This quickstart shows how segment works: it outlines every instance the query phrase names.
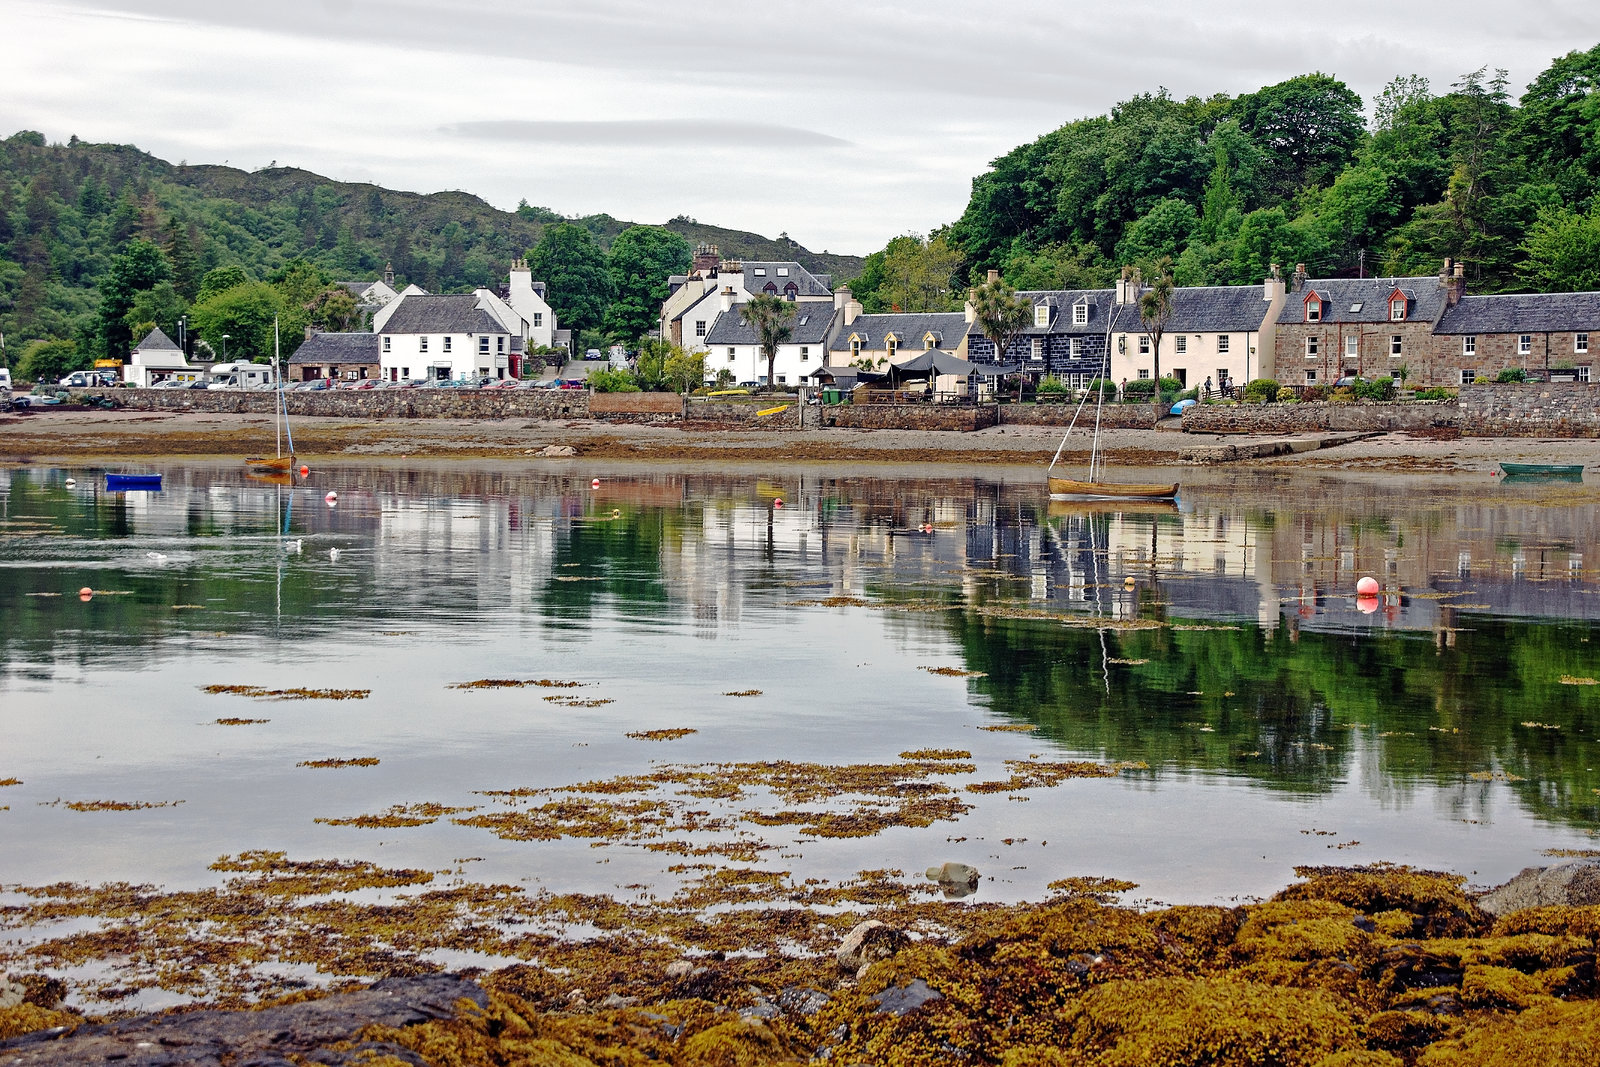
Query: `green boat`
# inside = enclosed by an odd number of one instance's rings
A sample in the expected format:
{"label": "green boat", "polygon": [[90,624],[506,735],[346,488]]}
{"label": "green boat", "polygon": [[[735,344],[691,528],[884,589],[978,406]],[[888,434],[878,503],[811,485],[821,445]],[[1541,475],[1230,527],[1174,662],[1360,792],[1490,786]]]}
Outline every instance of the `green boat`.
{"label": "green boat", "polygon": [[1582,481],[1583,464],[1561,464],[1517,463],[1501,461],[1499,466],[1506,477],[1522,480],[1543,480]]}

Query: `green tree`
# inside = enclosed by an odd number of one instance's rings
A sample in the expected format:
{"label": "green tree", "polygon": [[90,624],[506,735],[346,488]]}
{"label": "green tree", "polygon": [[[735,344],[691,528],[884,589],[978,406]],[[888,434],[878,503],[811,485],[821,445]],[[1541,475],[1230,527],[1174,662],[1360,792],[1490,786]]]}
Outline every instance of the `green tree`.
{"label": "green tree", "polygon": [[304,258],[297,257],[288,261],[267,279],[280,291],[286,306],[307,309],[328,286],[331,280],[327,272]]}
{"label": "green tree", "polygon": [[1521,247],[1526,257],[1519,265],[1519,277],[1528,288],[1548,292],[1583,292],[1600,290],[1600,202],[1585,215],[1563,208],[1550,210],[1540,216]]}
{"label": "green tree", "polygon": [[73,371],[87,368],[91,362],[87,354],[80,352],[77,342],[61,339],[39,339],[31,342],[24,347],[18,363],[17,371],[20,378],[37,382],[53,384]]}
{"label": "green tree", "polygon": [[1351,160],[1365,135],[1362,98],[1337,79],[1319,72],[1292,78],[1238,98],[1231,109],[1242,127],[1267,154],[1266,190],[1273,196],[1284,200],[1302,189],[1328,185]]}
{"label": "green tree", "polygon": [[[973,322],[994,347],[996,362],[1003,362],[1010,340],[1029,325],[1033,318],[1033,302],[1019,296],[1012,287],[996,275],[991,275],[987,280],[972,290],[969,297],[974,313]],[[1020,400],[1022,388],[1019,377],[1018,395]]]}
{"label": "green tree", "polygon": [[[226,289],[196,303],[190,311],[190,320],[196,332],[217,351],[221,351],[221,335],[229,334],[228,351],[230,358],[251,359],[259,362],[271,359],[274,349],[274,319],[286,319],[282,296],[273,285],[263,282],[248,282]],[[287,358],[302,338],[302,333],[286,322],[281,326],[282,354]]]}
{"label": "green tree", "polygon": [[123,320],[130,332],[130,338],[135,343],[142,341],[150,328],[158,327],[175,340],[178,335],[178,321],[188,310],[189,306],[171,281],[164,281],[135,295]]}
{"label": "green tree", "polygon": [[174,216],[168,219],[164,232],[163,250],[169,263],[172,281],[177,292],[185,301],[192,301],[197,297],[202,276],[198,232],[194,224]]}
{"label": "green tree", "polygon": [[1584,52],[1573,51],[1558,59],[1531,83],[1522,98],[1517,126],[1522,148],[1529,162],[1553,177],[1567,201],[1582,201],[1595,195],[1600,177],[1600,44]]}
{"label": "green tree", "polygon": [[242,267],[234,265],[216,268],[207,272],[204,276],[197,294],[196,301],[204,301],[233,289],[250,283],[251,279]]}
{"label": "green tree", "polygon": [[98,343],[105,358],[124,359],[131,346],[131,337],[125,319],[137,294],[169,278],[167,262],[160,249],[152,243],[141,239],[132,239],[112,261],[106,281],[101,285],[101,299],[98,318]]}
{"label": "green tree", "polygon": [[528,253],[529,265],[535,277],[548,283],[547,299],[562,326],[577,331],[599,328],[603,320],[613,292],[605,254],[588,230],[572,223],[561,222],[546,228],[538,245]]}
{"label": "green tree", "polygon": [[332,286],[317,294],[307,307],[307,312],[313,325],[323,330],[333,332],[348,332],[356,329],[362,319],[362,313],[354,296],[344,287]]}
{"label": "green tree", "polygon": [[1187,202],[1174,197],[1166,197],[1156,202],[1147,213],[1128,227],[1118,247],[1117,258],[1122,263],[1140,262],[1179,256],[1193,238],[1199,228],[1200,220],[1193,206]]}
{"label": "green tree", "polygon": [[687,351],[674,344],[665,360],[663,369],[665,378],[677,392],[688,393],[703,387],[706,377],[706,354],[703,350],[691,352]]}
{"label": "green tree", "polygon": [[1112,269],[1100,256],[1098,248],[1092,242],[1083,242],[1075,246],[1064,243],[1051,244],[1035,250],[1015,252],[1007,262],[1002,273],[1003,277],[1018,290],[1030,291],[1103,288],[1111,284]]}
{"label": "green tree", "polygon": [[933,312],[954,310],[958,306],[954,291],[954,276],[963,259],[962,253],[941,234],[925,240],[918,234],[907,234],[892,239],[882,253],[869,257],[870,265],[865,267],[862,276],[852,288],[865,310],[871,305],[872,311]]}
{"label": "green tree", "polygon": [[[1145,331],[1151,339],[1154,371],[1153,377],[1159,383],[1161,379],[1160,360],[1161,344],[1166,327],[1171,318],[1174,287],[1170,259],[1163,258],[1157,264],[1148,289],[1141,294],[1139,300],[1140,319]],[[1154,395],[1157,408],[1162,404],[1159,386]]]}
{"label": "green tree", "polygon": [[1270,263],[1286,264],[1296,262],[1294,237],[1282,208],[1275,207],[1268,209],[1259,209],[1246,215],[1232,244],[1230,274],[1232,284],[1256,284],[1264,279]]}
{"label": "green tree", "polygon": [[605,315],[605,329],[611,340],[631,345],[655,330],[659,321],[661,305],[666,300],[668,276],[687,272],[691,263],[691,248],[688,240],[681,235],[660,227],[634,226],[623,231],[612,244],[608,263],[613,296]]}
{"label": "green tree", "polygon": [[646,391],[661,391],[667,388],[668,382],[667,362],[676,347],[666,340],[658,337],[646,337],[640,342],[632,376],[639,386]]}
{"label": "green tree", "polygon": [[757,331],[761,350],[767,361],[767,391],[771,392],[776,390],[775,360],[778,347],[791,338],[796,305],[773,294],[760,293],[751,297],[749,301],[739,305],[739,312],[744,321]]}

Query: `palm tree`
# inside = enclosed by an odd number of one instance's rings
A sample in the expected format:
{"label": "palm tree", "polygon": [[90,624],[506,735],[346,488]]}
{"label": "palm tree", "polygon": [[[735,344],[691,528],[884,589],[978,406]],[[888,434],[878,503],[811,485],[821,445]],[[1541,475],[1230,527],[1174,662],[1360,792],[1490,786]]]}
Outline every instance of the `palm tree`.
{"label": "palm tree", "polygon": [[1161,402],[1160,346],[1166,326],[1171,317],[1174,289],[1170,257],[1163,257],[1155,266],[1150,287],[1139,299],[1139,309],[1141,320],[1152,343],[1156,387],[1153,401],[1159,413]]}
{"label": "palm tree", "polygon": [[744,321],[756,329],[760,339],[760,347],[767,360],[768,371],[767,378],[768,392],[775,391],[775,360],[778,347],[792,337],[792,322],[795,312],[794,304],[775,295],[763,293],[752,296],[748,302],[740,305],[740,314]]}
{"label": "palm tree", "polygon": [[[994,345],[996,362],[1003,362],[1009,341],[1033,321],[1033,305],[1031,301],[1018,296],[1015,290],[1001,279],[996,271],[990,271],[986,282],[971,290],[969,297],[974,313],[974,322],[982,333]],[[1021,398],[1021,379],[1019,375],[1019,401]]]}

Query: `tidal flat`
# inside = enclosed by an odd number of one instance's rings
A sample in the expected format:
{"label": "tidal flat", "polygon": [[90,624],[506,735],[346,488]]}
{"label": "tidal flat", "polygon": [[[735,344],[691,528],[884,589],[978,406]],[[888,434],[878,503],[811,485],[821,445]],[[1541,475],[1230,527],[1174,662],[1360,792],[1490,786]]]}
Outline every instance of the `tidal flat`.
{"label": "tidal flat", "polygon": [[[108,493],[96,467],[27,467],[0,472],[0,840],[0,970],[60,989],[23,1007],[106,1015],[199,1003],[248,1004],[384,977],[479,967],[494,1007],[432,1034],[463,1062],[513,1062],[472,1046],[518,1029],[593,1063],[650,1051],[672,1062],[777,1062],[827,1049],[851,1062],[936,1062],[941,1047],[980,1062],[1132,1063],[1191,1025],[1163,1037],[1117,1013],[1128,996],[1233,1023],[1313,1012],[1305,1043],[1260,1029],[1286,1063],[1406,1061],[1532,1024],[1592,1030],[1594,928],[1585,909],[1498,920],[1477,911],[1471,891],[1597,846],[1598,499],[1586,486],[1501,486],[1484,474],[1385,479],[1301,470],[1196,472],[1175,506],[1135,509],[1053,502],[1022,472],[896,477],[874,468],[817,466],[728,473],[582,465],[330,465],[286,484],[255,482],[229,464],[168,463],[162,493]],[[883,919],[908,940],[861,975],[837,968],[838,943],[867,918]],[[802,987],[829,998],[816,1013],[748,1012]],[[899,1015],[870,998],[920,983],[940,996]],[[955,863],[977,869],[976,891],[925,874]],[[665,1002],[670,1035],[628,1013]],[[1353,595],[1364,575],[1380,580],[1378,598]]]}

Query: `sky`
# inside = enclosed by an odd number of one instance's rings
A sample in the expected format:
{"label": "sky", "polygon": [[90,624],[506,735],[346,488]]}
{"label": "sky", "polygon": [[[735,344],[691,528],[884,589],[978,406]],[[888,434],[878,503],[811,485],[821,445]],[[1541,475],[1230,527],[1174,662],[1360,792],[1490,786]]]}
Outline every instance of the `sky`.
{"label": "sky", "polygon": [[1465,0],[1427,5],[1355,0],[1313,5],[1125,0],[1097,5],[1029,0],[996,5],[966,0],[669,4],[644,0],[472,3],[462,0],[0,0],[0,137],[33,128],[51,140],[128,143],[176,163],[301,167],[335,179],[422,192],[463,189],[507,210],[523,200],[572,216],[600,213],[651,224],[679,216],[774,237],[783,232],[811,250],[865,255],[903,232],[925,233],[960,216],[974,178],[997,156],[1073,119],[1104,113],[1119,100],[1164,86],[1176,96],[1238,94],[1318,69],[1341,78],[1368,101],[1395,75],[1423,75],[1441,92],[1467,70],[1506,68],[1515,95],[1556,56],[1600,44],[1600,5],[1591,0]]}

